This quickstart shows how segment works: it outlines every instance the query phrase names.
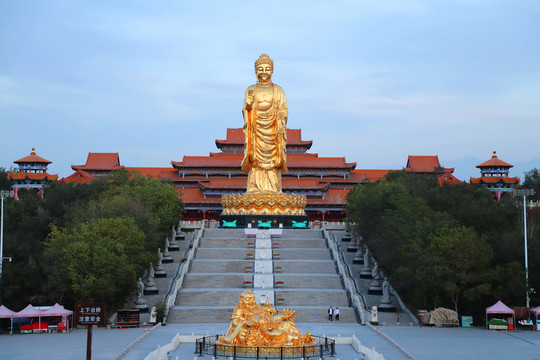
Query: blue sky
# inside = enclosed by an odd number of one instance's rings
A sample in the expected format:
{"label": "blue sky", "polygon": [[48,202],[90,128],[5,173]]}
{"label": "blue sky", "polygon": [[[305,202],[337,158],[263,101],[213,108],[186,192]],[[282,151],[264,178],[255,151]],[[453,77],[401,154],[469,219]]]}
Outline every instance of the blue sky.
{"label": "blue sky", "polygon": [[216,150],[214,140],[225,138],[226,128],[242,127],[241,106],[245,88],[256,81],[252,63],[262,53],[267,53],[275,60],[274,81],[285,89],[289,108],[289,128],[302,128],[303,138],[315,141],[311,151],[323,156],[342,156],[362,169],[399,169],[405,166],[407,155],[438,155],[444,167],[456,167],[457,178],[466,179],[479,173],[474,166],[490,158],[494,149],[502,160],[516,165],[510,174],[523,177],[523,171],[540,166],[538,139],[540,132],[540,1],[501,0],[289,1],[256,2],[238,1],[41,1],[9,0],[0,2],[0,167],[10,168],[15,160],[28,155],[34,146],[40,156],[52,161],[49,172],[65,177],[72,173],[70,166],[85,163],[88,152],[119,152],[122,165],[170,167],[170,161],[181,161],[184,155],[205,155]]}

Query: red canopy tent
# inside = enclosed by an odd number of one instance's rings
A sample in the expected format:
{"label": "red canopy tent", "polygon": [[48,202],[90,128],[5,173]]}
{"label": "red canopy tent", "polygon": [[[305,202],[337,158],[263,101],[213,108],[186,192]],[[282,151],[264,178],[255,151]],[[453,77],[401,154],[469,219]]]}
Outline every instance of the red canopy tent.
{"label": "red canopy tent", "polygon": [[39,328],[41,328],[41,317],[47,315],[43,315],[44,311],[42,310],[35,309],[30,303],[26,308],[17,313],[15,317],[28,317],[32,318],[34,317],[38,317],[39,324]]}
{"label": "red canopy tent", "polygon": [[537,306],[529,311],[535,315],[535,329],[533,326],[533,329],[539,330],[539,322],[540,310],[540,306]]}
{"label": "red canopy tent", "polygon": [[3,305],[1,305],[0,308],[0,318],[13,318],[16,313],[16,312],[13,311],[9,309]]}
{"label": "red canopy tent", "polygon": [[[488,327],[488,314],[504,314],[508,315],[511,314],[513,319],[513,321],[512,325],[516,324],[515,323],[515,311],[507,306],[499,300],[498,302],[491,306],[487,308],[486,309],[486,327]],[[515,331],[515,325],[514,327],[513,325],[514,329]]]}
{"label": "red canopy tent", "polygon": [[[60,306],[57,302],[55,305],[48,309],[44,311],[43,316],[64,316],[68,317],[65,322],[65,323],[62,322],[58,324],[58,330],[64,330],[69,327],[68,326],[69,322],[69,318],[73,313],[73,311],[67,310],[61,305]],[[63,323],[63,327],[62,329],[60,326]]]}
{"label": "red canopy tent", "polygon": [[17,317],[16,316],[17,313],[9,309],[3,305],[1,305],[0,308],[0,318],[10,318],[11,320],[11,328],[10,333],[12,333],[13,323],[13,317]]}
{"label": "red canopy tent", "polygon": [[[0,306],[0,318],[11,318],[11,333],[13,330],[13,318],[31,318],[38,317],[39,325],[41,329],[41,317],[69,316],[73,314],[73,311],[67,310],[62,306],[57,303],[55,305],[46,310],[37,309],[30,304],[24,309],[18,312],[11,311],[11,310],[4,306]],[[66,320],[66,326],[68,323]]]}
{"label": "red canopy tent", "polygon": [[18,312],[14,317],[39,317],[43,316],[43,311],[35,308],[30,304],[26,307],[26,308]]}
{"label": "red canopy tent", "polygon": [[43,315],[41,316],[65,316],[72,315],[74,311],[67,310],[62,306],[57,303],[55,305],[48,309],[43,311]]}

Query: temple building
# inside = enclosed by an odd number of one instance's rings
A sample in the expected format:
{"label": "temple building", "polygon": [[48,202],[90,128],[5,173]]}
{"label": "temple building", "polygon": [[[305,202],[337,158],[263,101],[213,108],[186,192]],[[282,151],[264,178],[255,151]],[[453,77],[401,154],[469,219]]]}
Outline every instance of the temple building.
{"label": "temple building", "polygon": [[[287,165],[290,172],[282,174],[283,193],[290,194],[307,195],[308,202],[305,210],[310,220],[339,221],[343,219],[347,193],[358,183],[364,181],[377,181],[385,175],[389,170],[356,170],[356,163],[348,163],[344,157],[320,157],[316,154],[308,152],[313,142],[302,140],[300,129],[287,129]],[[223,194],[237,194],[246,192],[247,175],[240,167],[243,158],[244,134],[241,128],[227,129],[227,136],[225,140],[216,140],[216,145],[220,152],[212,153],[208,156],[184,156],[181,162],[172,162],[172,166],[176,169],[178,178],[175,182],[182,188],[183,198],[186,204],[185,214],[188,218],[199,217],[217,219],[222,209],[220,201]]]}
{"label": "temple building", "polygon": [[477,178],[470,178],[470,183],[475,184],[480,184],[486,187],[493,192],[499,200],[503,192],[510,192],[512,188],[520,183],[519,177],[509,177],[509,169],[514,166],[501,160],[496,155],[496,151],[493,151],[492,157],[487,161],[476,166],[481,172],[481,177]]}
{"label": "temple building", "polygon": [[52,175],[47,173],[47,168],[52,162],[37,155],[33,147],[31,154],[21,159],[14,161],[14,163],[18,165],[18,172],[8,173],[8,179],[14,181],[12,186],[15,199],[19,198],[19,191],[23,189],[27,190],[34,189],[43,197],[43,189],[49,182],[58,180],[58,175]]}
{"label": "temple building", "polygon": [[439,161],[438,156],[420,156],[408,155],[407,165],[402,169],[405,171],[426,175],[430,175],[437,176],[438,181],[440,185],[447,184],[454,184],[462,182],[453,175],[454,168],[446,168],[442,167]]}
{"label": "temple building", "polygon": [[73,165],[71,166],[75,173],[62,180],[70,182],[84,183],[101,178],[107,177],[111,171],[118,170],[124,168],[120,163],[119,154],[117,153],[89,153],[87,160],[85,165]]}
{"label": "temple building", "polygon": [[[143,175],[171,181],[178,188],[185,205],[183,216],[185,220],[218,219],[222,211],[221,198],[223,194],[245,193],[247,184],[247,174],[241,170],[241,162],[243,157],[244,135],[242,128],[227,129],[226,140],[215,140],[218,152],[212,152],[207,156],[184,156],[181,161],[172,161],[170,168],[125,167],[120,164],[118,153],[89,153],[86,165],[72,165],[74,173],[63,181],[83,183],[107,176],[111,171],[124,168],[128,170],[137,170]],[[310,220],[333,221],[342,221],[345,217],[346,194],[357,184],[364,181],[377,181],[387,174],[389,170],[374,170],[356,169],[356,163],[348,163],[344,157],[319,157],[318,154],[308,152],[312,145],[312,141],[302,140],[300,129],[287,129],[287,163],[289,172],[282,175],[283,193],[306,195],[308,202],[305,210]]]}
{"label": "temple building", "polygon": [[[247,175],[240,167],[244,154],[244,133],[242,128],[228,128],[224,140],[215,140],[217,151],[205,156],[196,156],[184,155],[181,161],[171,161],[171,167],[126,167],[121,164],[118,153],[89,153],[85,165],[72,165],[74,173],[61,181],[83,183],[105,178],[114,170],[122,169],[137,171],[142,175],[171,181],[177,189],[185,205],[183,216],[185,220],[218,220],[223,210],[221,202],[222,195],[246,193]],[[379,170],[357,169],[355,162],[347,162],[344,157],[322,157],[309,151],[313,144],[312,140],[302,140],[301,129],[287,129],[287,164],[289,172],[282,174],[282,189],[285,194],[305,195],[307,199],[306,213],[311,221],[343,221],[346,216],[345,210],[347,193],[359,183],[377,181],[384,177],[390,170]],[[454,169],[442,167],[437,156],[415,156],[409,155],[407,165],[403,170],[437,177],[440,184],[452,184],[460,182],[453,174]]]}

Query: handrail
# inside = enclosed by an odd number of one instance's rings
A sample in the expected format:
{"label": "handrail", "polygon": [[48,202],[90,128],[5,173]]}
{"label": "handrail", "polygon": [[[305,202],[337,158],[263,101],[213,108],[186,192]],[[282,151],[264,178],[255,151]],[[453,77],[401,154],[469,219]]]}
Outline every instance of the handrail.
{"label": "handrail", "polygon": [[338,270],[342,277],[345,288],[349,291],[351,297],[351,301],[358,311],[360,315],[361,323],[365,325],[366,322],[365,317],[366,304],[365,300],[361,294],[359,294],[358,289],[354,280],[350,275],[350,271],[348,274],[345,270],[345,266],[344,263],[339,256],[340,252],[336,247],[335,241],[331,241],[330,236],[324,225],[322,231],[327,243],[327,244],[331,251],[335,262],[337,263]]}
{"label": "handrail", "polygon": [[[402,300],[400,296],[390,283],[389,291],[394,295],[398,302],[402,311],[406,313],[410,318],[412,322],[416,325],[418,325],[418,320],[407,307]],[[364,296],[359,293],[359,288],[357,280],[353,277],[350,269],[350,265],[346,263],[342,252],[340,250],[339,255],[343,261],[344,265],[347,269],[348,273],[355,285],[355,289],[357,290],[358,295],[362,297],[364,305],[364,307],[367,302]],[[366,311],[370,312],[370,309],[366,307]],[[373,259],[375,258],[371,256]]]}
{"label": "handrail", "polygon": [[174,286],[173,292],[169,291],[166,296],[166,304],[167,308],[166,309],[164,318],[162,323],[166,323],[170,308],[173,307],[176,301],[176,297],[181,288],[185,277],[188,271],[195,252],[198,247],[200,240],[204,233],[205,229],[201,227],[195,237],[191,242],[187,257],[185,262],[179,266],[177,274],[173,280]]}
{"label": "handrail", "polygon": [[[363,294],[360,293],[359,289],[359,285],[357,279],[355,279],[350,268],[350,266],[345,260],[343,253],[339,250],[339,255],[346,269],[349,276],[354,283],[355,284],[355,288],[359,296],[363,299],[364,309],[369,312],[370,312],[370,310],[367,306],[366,304],[367,302]],[[334,243],[336,243],[335,238],[334,239]]]}
{"label": "handrail", "polygon": [[130,344],[118,355],[113,359],[115,360],[119,360],[123,358],[139,343],[145,339],[161,326],[161,323],[159,323],[154,326],[148,330],[147,330],[140,336]]}
{"label": "handrail", "polygon": [[182,341],[181,339],[182,337],[177,333],[169,343],[163,346],[157,345],[157,349],[148,354],[143,360],[168,360],[169,358],[168,354],[172,351],[176,350],[178,346]]}
{"label": "handrail", "polygon": [[382,328],[378,329],[371,324],[369,322],[367,325],[370,329],[383,338],[406,357],[411,360],[415,360],[416,359],[413,355],[408,352],[400,345],[386,334],[382,331]]}

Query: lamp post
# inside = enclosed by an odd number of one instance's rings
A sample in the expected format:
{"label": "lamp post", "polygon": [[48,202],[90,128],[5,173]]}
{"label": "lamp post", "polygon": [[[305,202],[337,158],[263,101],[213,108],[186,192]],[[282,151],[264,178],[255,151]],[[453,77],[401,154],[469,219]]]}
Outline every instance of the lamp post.
{"label": "lamp post", "polygon": [[[12,191],[0,190],[1,203],[1,207],[0,234],[0,280],[1,282],[2,274],[2,264],[4,259],[3,254],[3,227],[4,205],[4,198],[11,197],[13,197],[13,193]],[[11,261],[11,258],[5,258],[8,259]]]}
{"label": "lamp post", "polygon": [[519,196],[523,197],[523,203],[524,225],[524,241],[525,263],[525,269],[526,291],[526,306],[529,307],[530,303],[529,289],[528,272],[528,266],[527,243],[527,234],[526,211],[526,197],[534,195],[535,191],[532,189],[512,189],[513,196]]}

